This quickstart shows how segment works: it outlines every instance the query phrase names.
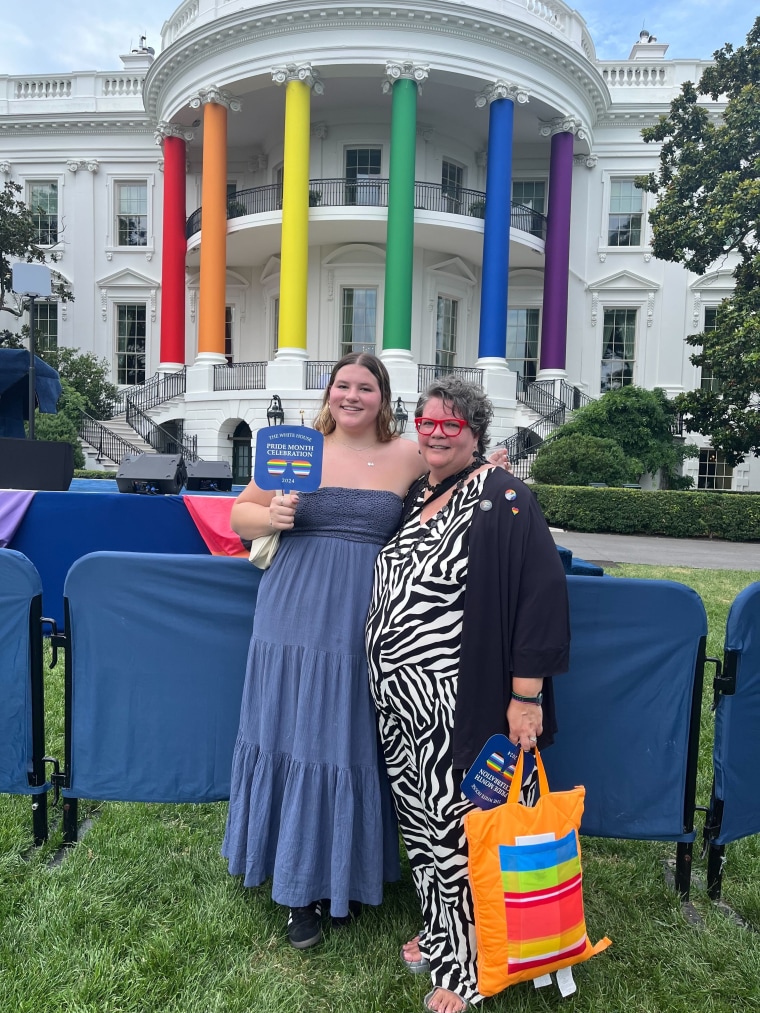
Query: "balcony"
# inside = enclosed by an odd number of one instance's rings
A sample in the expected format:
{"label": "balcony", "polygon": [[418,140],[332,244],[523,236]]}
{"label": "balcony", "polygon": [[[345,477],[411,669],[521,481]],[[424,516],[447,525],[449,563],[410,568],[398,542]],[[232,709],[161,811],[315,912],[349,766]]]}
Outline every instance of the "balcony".
{"label": "balcony", "polygon": [[[309,199],[312,208],[387,208],[389,181],[382,178],[367,177],[360,179],[332,179],[310,180]],[[483,220],[485,213],[485,192],[433,183],[415,182],[415,211],[431,212],[468,219]],[[280,211],[282,206],[282,190],[281,185],[274,184],[237,191],[227,198],[227,219]],[[546,235],[546,216],[513,201],[511,212],[511,228],[543,241]],[[201,209],[199,208],[187,220],[186,235],[189,240],[201,230]]]}

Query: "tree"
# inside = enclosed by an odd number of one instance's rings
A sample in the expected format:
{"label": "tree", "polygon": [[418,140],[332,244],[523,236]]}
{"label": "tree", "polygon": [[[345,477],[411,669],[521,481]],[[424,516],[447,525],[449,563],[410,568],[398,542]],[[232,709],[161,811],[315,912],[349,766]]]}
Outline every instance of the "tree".
{"label": "tree", "polygon": [[[45,249],[37,243],[38,227],[34,213],[19,197],[23,187],[12,181],[7,181],[0,190],[0,310],[21,319],[29,303],[12,291],[12,267],[15,262],[56,263],[58,258],[56,253]],[[73,295],[68,285],[57,272],[53,270],[52,281],[53,296],[60,301],[73,301]]]}
{"label": "tree", "polygon": [[595,482],[602,482],[608,485],[620,485],[626,482],[635,482],[644,470],[640,462],[627,456],[616,440],[591,436],[577,431],[548,441],[541,446],[531,470],[532,478],[537,482],[554,485],[576,485],[585,486]]}
{"label": "tree", "polygon": [[[733,465],[749,453],[760,454],[760,299],[757,294],[760,273],[760,17],[747,36],[746,45],[735,50],[729,43],[714,53],[714,64],[704,72],[697,86],[684,82],[680,95],[671,103],[669,115],[642,132],[645,141],[662,143],[659,171],[637,180],[638,186],[658,196],[658,203],[648,216],[653,229],[653,254],[660,259],[676,262],[701,275],[716,261],[729,254],[738,255],[734,295],[719,307],[715,330],[688,336],[687,343],[702,350],[691,356],[693,364],[710,368],[713,390],[697,390],[680,395],[675,402],[687,418],[690,429],[706,434]],[[717,102],[722,95],[728,99],[721,120],[714,120],[704,98]]]}
{"label": "tree", "polygon": [[[562,444],[572,436],[581,435],[615,443],[629,462],[628,476],[621,481],[633,480],[645,473],[653,475],[660,471],[663,485],[670,488],[687,487],[692,481],[679,475],[683,459],[698,454],[697,447],[676,443],[673,434],[677,427],[678,410],[662,389],[648,390],[631,384],[611,391],[575,412],[573,419],[558,429],[549,442],[554,454],[562,452],[554,449],[554,444]],[[589,481],[606,481],[596,476]]]}
{"label": "tree", "polygon": [[81,353],[78,349],[61,347],[42,351],[37,354],[58,371],[62,384],[67,384],[80,395],[81,401],[77,406],[77,425],[80,408],[98,420],[110,418],[112,402],[118,393],[118,388],[109,381],[109,366],[106,359],[99,359],[92,353]]}
{"label": "tree", "polygon": [[79,468],[85,467],[85,459],[78,437],[79,421],[85,402],[80,393],[66,380],[62,379],[62,393],[59,399],[56,414],[48,415],[35,410],[35,439],[49,441],[68,442],[72,445],[74,454],[74,467]]}
{"label": "tree", "polygon": [[112,413],[111,405],[119,390],[108,380],[109,368],[106,359],[98,360],[93,353],[80,353],[78,349],[58,348],[40,352],[40,357],[58,371],[63,390],[58,402],[57,415],[35,415],[35,431],[38,439],[70,442],[74,448],[75,467],[84,467],[84,457],[78,438],[78,432],[83,411],[97,419],[110,418]]}

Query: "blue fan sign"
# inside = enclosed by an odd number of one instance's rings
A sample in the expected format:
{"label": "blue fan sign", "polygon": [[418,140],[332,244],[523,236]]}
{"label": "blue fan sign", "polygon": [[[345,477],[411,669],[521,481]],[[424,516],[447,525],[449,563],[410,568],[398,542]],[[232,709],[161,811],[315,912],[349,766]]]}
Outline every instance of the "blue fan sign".
{"label": "blue fan sign", "polygon": [[254,480],[259,488],[267,490],[275,489],[284,492],[312,492],[319,488],[321,480],[324,437],[320,431],[303,426],[279,426],[264,427],[257,433],[254,469]]}

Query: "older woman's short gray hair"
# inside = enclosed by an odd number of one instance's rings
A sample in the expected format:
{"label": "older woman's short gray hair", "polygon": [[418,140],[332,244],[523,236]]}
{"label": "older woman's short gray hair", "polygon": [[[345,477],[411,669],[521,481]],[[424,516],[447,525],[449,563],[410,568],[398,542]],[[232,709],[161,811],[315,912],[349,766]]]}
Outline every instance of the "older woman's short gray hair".
{"label": "older woman's short gray hair", "polygon": [[466,421],[478,439],[477,449],[480,454],[484,454],[488,441],[488,428],[493,416],[493,406],[480,385],[462,379],[455,375],[448,375],[432,382],[420,396],[415,411],[415,417],[422,417],[427,402],[433,398],[440,398],[446,407]]}

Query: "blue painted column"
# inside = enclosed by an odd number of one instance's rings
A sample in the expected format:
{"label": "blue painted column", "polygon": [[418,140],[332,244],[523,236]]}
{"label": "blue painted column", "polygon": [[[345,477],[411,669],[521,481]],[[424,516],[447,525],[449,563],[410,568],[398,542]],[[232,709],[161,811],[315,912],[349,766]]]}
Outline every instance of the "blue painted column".
{"label": "blue painted column", "polygon": [[482,277],[478,358],[505,358],[507,321],[512,171],[512,155],[514,108],[513,88],[498,81],[478,97],[477,104],[482,106],[490,102]]}

